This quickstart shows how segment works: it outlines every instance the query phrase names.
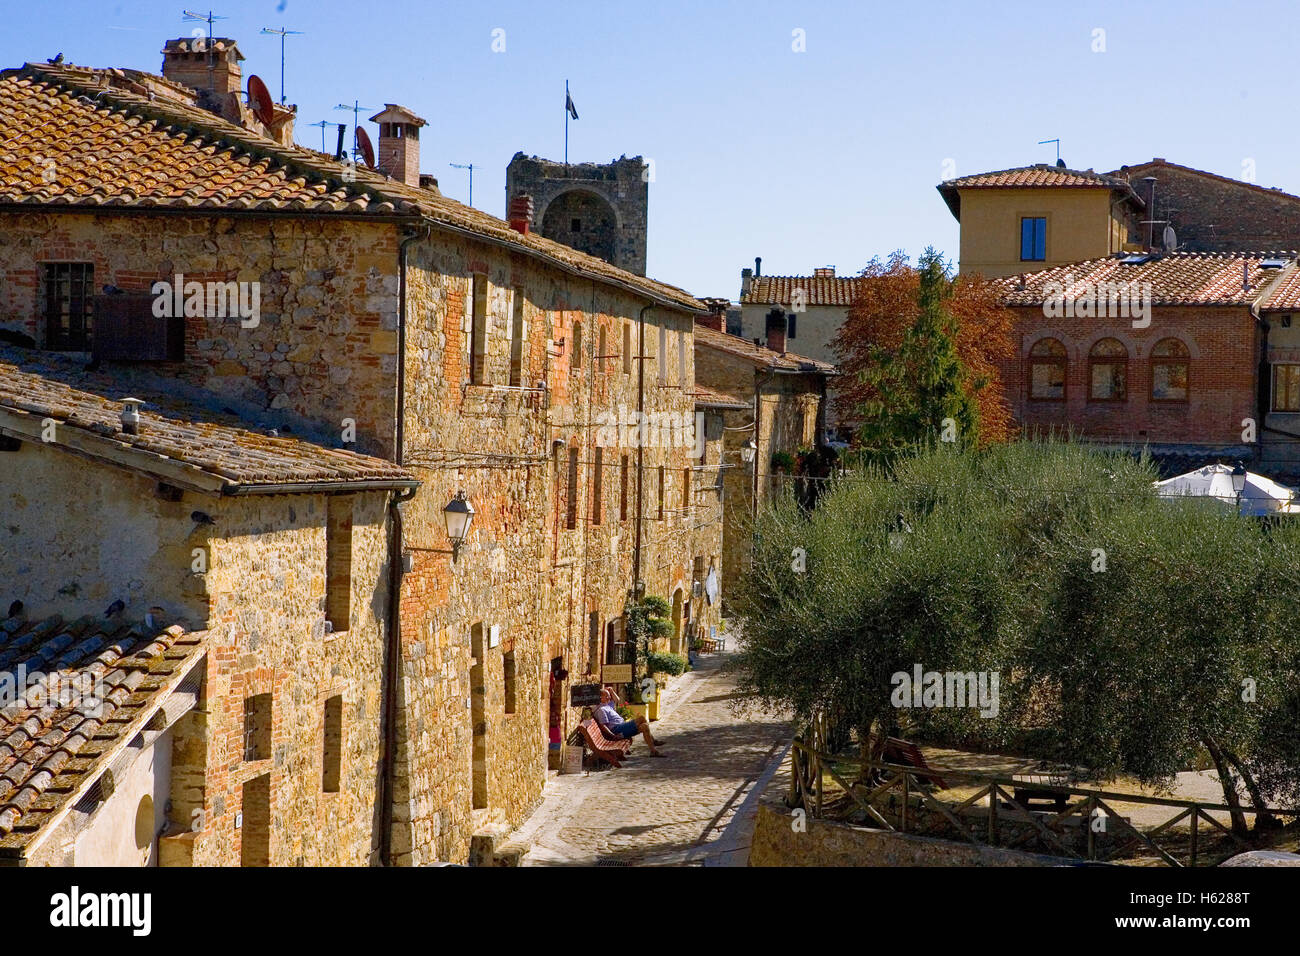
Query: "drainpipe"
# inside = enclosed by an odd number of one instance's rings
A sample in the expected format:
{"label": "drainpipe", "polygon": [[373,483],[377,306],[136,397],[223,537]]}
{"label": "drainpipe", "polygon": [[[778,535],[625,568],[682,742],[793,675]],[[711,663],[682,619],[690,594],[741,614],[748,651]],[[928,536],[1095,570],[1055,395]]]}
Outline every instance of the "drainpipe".
{"label": "drainpipe", "polygon": [[[383,665],[384,706],[383,711],[384,765],[381,781],[381,808],[380,859],[385,866],[393,866],[392,851],[393,804],[395,792],[395,773],[398,671],[400,667],[400,622],[403,532],[400,505],[414,497],[418,487],[389,499],[388,569],[388,607]],[[406,377],[407,263],[407,247],[417,239],[429,237],[430,230],[427,226],[403,239],[399,245],[399,312],[396,417],[394,462],[400,466],[404,459],[404,424]]]}

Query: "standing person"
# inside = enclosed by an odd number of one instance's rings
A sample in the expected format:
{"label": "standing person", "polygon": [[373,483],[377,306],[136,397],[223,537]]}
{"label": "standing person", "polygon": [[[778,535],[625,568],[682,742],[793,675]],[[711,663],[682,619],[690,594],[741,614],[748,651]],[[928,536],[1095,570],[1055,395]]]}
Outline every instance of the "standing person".
{"label": "standing person", "polygon": [[653,757],[666,757],[658,748],[658,743],[651,734],[648,722],[643,716],[638,716],[633,720],[623,721],[618,713],[617,708],[622,703],[617,694],[609,686],[601,689],[601,704],[594,712],[593,717],[607,736],[631,740],[639,731],[645,740]]}

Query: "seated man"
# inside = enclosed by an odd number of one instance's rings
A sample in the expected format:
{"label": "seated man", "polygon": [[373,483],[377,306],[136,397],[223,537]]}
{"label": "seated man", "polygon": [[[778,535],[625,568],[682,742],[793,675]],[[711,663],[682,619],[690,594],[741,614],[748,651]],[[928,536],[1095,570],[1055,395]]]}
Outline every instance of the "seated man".
{"label": "seated man", "polygon": [[657,749],[658,742],[651,735],[648,722],[643,716],[638,716],[633,720],[623,721],[618,713],[617,708],[622,702],[612,688],[606,687],[601,689],[600,706],[593,712],[593,717],[606,735],[612,738],[632,739],[638,732],[643,736],[653,757],[661,757],[666,756]]}

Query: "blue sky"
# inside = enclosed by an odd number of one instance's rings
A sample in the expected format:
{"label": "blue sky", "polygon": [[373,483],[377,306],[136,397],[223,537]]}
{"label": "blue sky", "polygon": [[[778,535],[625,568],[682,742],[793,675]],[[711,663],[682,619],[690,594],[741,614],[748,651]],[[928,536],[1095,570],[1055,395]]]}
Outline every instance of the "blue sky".
{"label": "blue sky", "polygon": [[[265,25],[305,31],[288,41],[287,100],[299,105],[298,142],[320,148],[319,120],[344,121],[338,102],[400,103],[430,120],[422,135],[422,165],[452,198],[467,200],[467,174],[449,163],[475,163],[474,205],[503,216],[505,166],[516,151],[562,159],[566,77],[581,118],[570,125],[570,160],[602,161],[639,153],[656,161],[650,196],[648,273],[701,295],[737,296],[740,269],[762,255],[764,273],[803,274],[826,264],[846,275],[899,247],[914,256],[929,243],[956,257],[958,227],[933,187],[951,170],[956,175],[1056,159],[1054,148],[1036,141],[1058,137],[1067,164],[1102,171],[1156,157],[1240,178],[1252,162],[1256,183],[1300,193],[1300,153],[1293,113],[1295,10],[1284,3],[1137,2],[1048,3],[678,2],[579,4],[523,2],[395,3],[380,0],[220,0],[217,32],[239,40],[246,74],[259,73],[279,97],[279,40],[258,33]],[[197,25],[181,20],[184,1],[51,0],[40,4],[0,0],[10,26],[0,37],[0,67],[64,54],[72,63],[160,70],[163,40],[188,35]],[[505,52],[492,51],[496,29],[504,30]],[[796,30],[803,30],[804,52],[795,52]]]}

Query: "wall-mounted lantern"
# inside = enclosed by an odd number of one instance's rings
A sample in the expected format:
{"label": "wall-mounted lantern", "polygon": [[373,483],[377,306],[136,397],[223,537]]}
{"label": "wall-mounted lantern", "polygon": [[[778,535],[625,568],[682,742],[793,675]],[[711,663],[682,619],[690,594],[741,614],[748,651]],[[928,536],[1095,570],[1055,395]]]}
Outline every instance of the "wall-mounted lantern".
{"label": "wall-mounted lantern", "polygon": [[464,491],[460,490],[448,505],[444,507],[443,512],[446,523],[448,536],[453,550],[453,559],[457,556],[460,548],[469,534],[475,512],[472,506],[468,501]]}

